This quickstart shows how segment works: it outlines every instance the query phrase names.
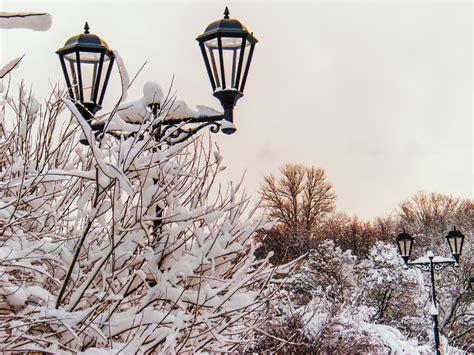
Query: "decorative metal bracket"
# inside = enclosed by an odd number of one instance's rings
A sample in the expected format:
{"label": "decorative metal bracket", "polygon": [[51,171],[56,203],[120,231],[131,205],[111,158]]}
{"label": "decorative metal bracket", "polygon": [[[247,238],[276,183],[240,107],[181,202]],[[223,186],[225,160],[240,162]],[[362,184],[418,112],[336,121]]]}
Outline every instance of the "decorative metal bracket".
{"label": "decorative metal bracket", "polygon": [[[191,117],[176,119],[168,119],[157,122],[154,126],[155,136],[155,140],[160,140],[165,137],[169,145],[177,144],[185,141],[203,129],[209,126],[211,133],[218,133],[221,129],[222,123],[221,121],[225,119],[225,115],[215,115],[217,116],[195,117]],[[99,137],[104,132],[105,126],[105,122],[95,122],[91,124],[92,130],[96,132],[96,137]],[[135,132],[126,133],[120,132],[108,131],[106,133],[118,138],[125,135],[128,136],[133,136]],[[137,124],[129,123],[140,128],[141,124]]]}
{"label": "decorative metal bracket", "polygon": [[[409,262],[405,265],[409,268],[416,268],[423,271],[428,272],[430,272],[430,261],[425,261],[427,262]],[[455,260],[446,260],[444,261],[432,261],[432,263],[434,270],[438,271],[443,269],[448,266],[452,266],[456,265],[456,264]]]}
{"label": "decorative metal bracket", "polygon": [[[157,124],[157,132],[155,136],[157,140],[167,136],[167,143],[171,145],[177,144],[185,141],[203,129],[209,126],[211,133],[217,133],[221,130],[222,120],[226,117],[223,115],[217,115],[219,116],[197,117],[193,117],[178,119],[172,119],[164,120],[158,123]],[[194,125],[190,127],[184,127],[189,125]]]}

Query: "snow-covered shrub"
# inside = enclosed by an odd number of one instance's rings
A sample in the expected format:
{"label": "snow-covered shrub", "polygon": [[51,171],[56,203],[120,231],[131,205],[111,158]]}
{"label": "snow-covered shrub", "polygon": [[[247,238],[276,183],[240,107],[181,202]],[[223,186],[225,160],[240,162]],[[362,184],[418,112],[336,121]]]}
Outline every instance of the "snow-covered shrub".
{"label": "snow-covered shrub", "polygon": [[352,255],[351,250],[343,251],[340,248],[335,246],[334,242],[330,240],[326,240],[319,243],[317,247],[309,252],[308,256],[298,273],[292,276],[288,281],[288,286],[292,291],[296,295],[300,294],[310,296],[309,300],[316,298],[320,300],[327,300],[332,303],[336,302],[341,303],[350,295],[354,286],[353,269],[356,261],[356,257]]}
{"label": "snow-covered shrub", "polygon": [[406,268],[395,246],[378,241],[371,249],[367,258],[360,260],[356,267],[358,287],[355,289],[353,302],[356,307],[368,307],[372,310],[370,314],[370,320],[374,322],[394,326],[411,338],[426,341],[430,333],[431,320],[424,315],[424,307],[428,302],[430,294],[424,292],[422,276],[420,271]]}
{"label": "snow-covered shrub", "polygon": [[373,318],[375,307],[355,304],[360,283],[358,278],[356,258],[348,251],[344,252],[331,241],[326,241],[320,244],[319,250],[312,251],[296,273],[280,288],[270,287],[266,291],[276,292],[277,296],[267,304],[270,316],[261,328],[257,329],[253,343],[243,350],[259,352],[308,353],[332,354],[375,353],[398,353],[429,354],[430,346],[420,346],[416,340],[412,340],[393,326],[374,323]]}
{"label": "snow-covered shrub", "polygon": [[[40,350],[63,353],[105,348],[115,353],[211,351],[230,351],[250,337],[258,322],[259,310],[268,297],[261,294],[261,289],[274,275],[267,259],[256,260],[253,254],[255,247],[252,237],[255,230],[264,227],[264,221],[247,212],[248,200],[240,194],[239,186],[230,186],[225,190],[212,190],[216,175],[223,169],[220,153],[200,138],[173,145],[155,139],[161,115],[144,122],[134,134],[117,138],[107,135],[96,137],[72,103],[56,95],[41,106],[21,86],[18,98],[6,97],[10,107],[2,106],[2,138],[0,142],[0,351],[25,351]],[[88,146],[78,144],[81,132],[89,142]]]}

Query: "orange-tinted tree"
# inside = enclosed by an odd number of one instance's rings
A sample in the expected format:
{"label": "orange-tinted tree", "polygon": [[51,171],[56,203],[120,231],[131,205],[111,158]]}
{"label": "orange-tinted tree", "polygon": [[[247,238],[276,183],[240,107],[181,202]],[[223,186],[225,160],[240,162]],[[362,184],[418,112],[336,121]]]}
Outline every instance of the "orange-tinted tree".
{"label": "orange-tinted tree", "polygon": [[323,218],[334,211],[336,195],[332,190],[332,186],[326,179],[326,175],[323,169],[298,165],[288,164],[280,167],[280,176],[276,177],[272,175],[266,176],[260,190],[262,201],[262,206],[266,208],[267,214],[276,221],[275,227],[270,231],[266,233],[266,237],[261,236],[262,244],[261,253],[272,250],[275,254],[272,261],[278,263],[292,260],[310,249],[315,234],[318,230]]}

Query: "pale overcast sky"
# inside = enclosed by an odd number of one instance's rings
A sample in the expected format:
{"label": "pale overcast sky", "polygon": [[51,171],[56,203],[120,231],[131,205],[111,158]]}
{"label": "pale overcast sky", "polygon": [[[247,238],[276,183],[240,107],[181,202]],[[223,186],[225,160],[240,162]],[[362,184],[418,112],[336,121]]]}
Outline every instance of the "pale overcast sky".
{"label": "pale overcast sky", "polygon": [[[465,198],[473,198],[472,45],[472,2],[387,1],[369,2],[310,2],[230,1],[226,2],[92,1],[25,2],[1,0],[1,11],[44,11],[52,14],[52,27],[46,32],[15,29],[1,31],[1,64],[26,52],[21,68],[14,73],[14,81],[24,77],[38,97],[48,97],[51,84],[63,80],[56,51],[71,36],[81,32],[85,22],[114,49],[119,51],[132,77],[146,60],[146,66],[129,92],[129,99],[139,98],[144,82],[155,81],[167,88],[174,73],[178,97],[192,105],[203,104],[219,108],[217,100],[213,98],[209,82],[195,38],[204,31],[207,24],[221,17],[227,3],[232,16],[244,23],[260,41],[256,48],[244,98],[239,101],[235,111],[237,131],[233,136],[215,135],[228,168],[223,178],[238,181],[245,170],[247,191],[254,194],[266,173],[276,173],[284,163],[297,163],[324,168],[338,196],[338,210],[368,218],[390,213],[399,203],[420,190],[443,193]],[[119,90],[111,90],[110,103]]]}

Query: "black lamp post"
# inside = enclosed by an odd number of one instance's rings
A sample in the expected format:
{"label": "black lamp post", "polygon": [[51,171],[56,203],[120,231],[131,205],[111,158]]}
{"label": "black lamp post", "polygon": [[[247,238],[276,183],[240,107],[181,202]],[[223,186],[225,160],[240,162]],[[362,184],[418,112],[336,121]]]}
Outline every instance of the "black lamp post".
{"label": "black lamp post", "polygon": [[441,354],[440,349],[440,342],[438,320],[438,316],[439,314],[437,306],[435,285],[434,272],[440,270],[449,265],[458,265],[459,259],[462,251],[464,235],[454,227],[453,230],[449,232],[446,238],[450,247],[453,258],[447,258],[436,256],[430,251],[427,252],[427,256],[418,259],[413,262],[408,262],[414,242],[414,238],[404,230],[403,233],[399,234],[396,239],[400,253],[407,267],[415,267],[423,271],[430,272],[432,304],[431,309],[431,313],[433,320],[434,330],[435,352],[437,354]]}
{"label": "black lamp post", "polygon": [[[205,127],[210,126],[211,132],[216,133],[220,130],[226,134],[233,134],[236,130],[233,121],[233,109],[237,101],[242,98],[255,46],[258,40],[238,20],[229,18],[229,11],[226,6],[224,18],[208,25],[204,33],[197,38],[200,46],[213,91],[213,95],[218,98],[224,110],[223,115],[160,120],[156,128],[155,138],[170,137],[169,144],[174,144],[184,141]],[[113,53],[102,39],[96,35],[89,33],[89,27],[86,22],[84,33],[75,36],[66,41],[66,45],[55,53],[59,55],[70,97],[95,131],[103,131],[104,123],[91,123],[95,113],[100,110],[115,57]],[[150,104],[150,110],[155,117],[161,112],[158,104]]]}
{"label": "black lamp post", "polygon": [[74,36],[67,40],[63,48],[56,51],[60,59],[70,98],[74,100],[75,104],[86,120],[90,123],[96,112],[100,110],[112,69],[115,57],[113,52],[109,48],[105,41],[96,35],[89,32],[89,26],[87,21],[84,28],[84,33]]}
{"label": "black lamp post", "polygon": [[[225,8],[224,19],[214,22],[207,26],[205,33],[197,38],[200,45],[215,97],[219,99],[224,110],[223,115],[160,120],[154,128],[155,138],[159,140],[166,136],[170,138],[168,144],[175,144],[184,141],[205,127],[210,126],[211,132],[216,133],[221,129],[223,133],[232,134],[236,130],[233,123],[233,109],[238,99],[242,97],[255,45],[257,41],[253,35],[237,20],[229,18],[229,9]],[[89,32],[89,26],[86,21],[83,33],[70,38],[63,47],[55,52],[59,55],[68,90],[69,96],[75,103],[77,108],[95,131],[99,134],[104,131],[104,123],[92,122],[95,114],[101,107],[114,62],[115,56],[103,39]],[[85,239],[85,233],[78,245],[70,267],[56,302],[56,309],[60,305],[68,281]],[[154,117],[160,114],[160,104],[153,103],[148,106]],[[159,228],[161,223],[158,218],[155,222],[155,229]],[[162,210],[157,206],[157,217],[161,216]],[[216,65],[216,55],[219,60],[219,71]],[[84,139],[83,144],[88,144]]]}

